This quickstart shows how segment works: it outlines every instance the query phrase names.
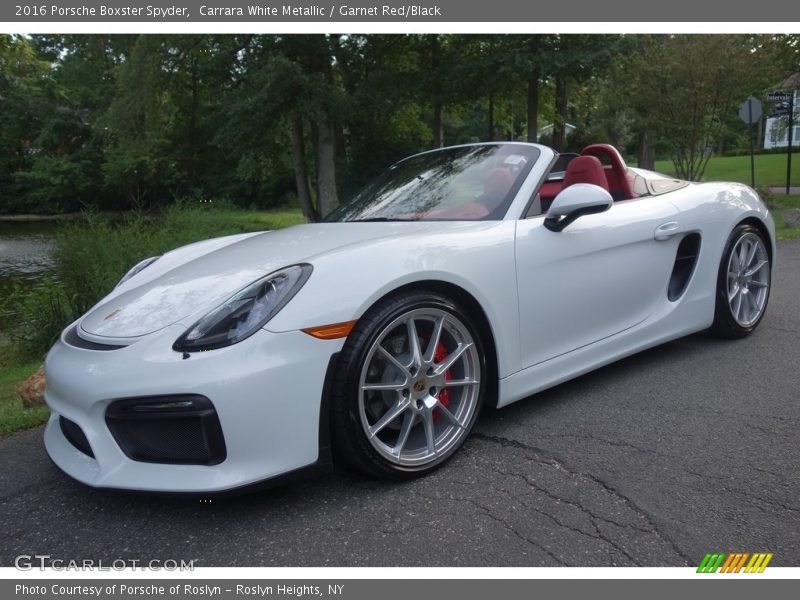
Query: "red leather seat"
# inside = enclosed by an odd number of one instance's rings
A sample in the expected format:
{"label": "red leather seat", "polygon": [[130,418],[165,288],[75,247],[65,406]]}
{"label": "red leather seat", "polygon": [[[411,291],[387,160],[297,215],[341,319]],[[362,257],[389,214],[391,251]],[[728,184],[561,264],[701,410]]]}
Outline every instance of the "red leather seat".
{"label": "red leather seat", "polygon": [[605,172],[601,162],[596,156],[578,156],[570,161],[567,166],[564,178],[563,188],[578,183],[585,183],[597,185],[609,192],[609,187]]}
{"label": "red leather seat", "polygon": [[615,200],[622,200],[635,198],[639,195],[633,192],[633,177],[626,167],[625,162],[618,150],[609,144],[593,144],[583,148],[581,156],[597,156],[602,162],[606,162],[610,165],[604,168],[608,182],[610,192]]}

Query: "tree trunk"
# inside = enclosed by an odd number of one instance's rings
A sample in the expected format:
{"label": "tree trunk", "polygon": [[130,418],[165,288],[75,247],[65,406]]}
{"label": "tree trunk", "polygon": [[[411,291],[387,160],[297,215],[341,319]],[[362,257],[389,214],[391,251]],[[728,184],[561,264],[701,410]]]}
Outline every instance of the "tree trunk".
{"label": "tree trunk", "polygon": [[324,217],[338,206],[338,199],[336,179],[336,141],[335,130],[330,121],[330,116],[323,111],[319,111],[317,120],[316,169],[316,184],[317,206],[319,216]]}
{"label": "tree trunk", "polygon": [[335,59],[335,63],[341,78],[342,84],[347,93],[352,96],[355,92],[354,78],[348,62],[348,58],[344,49],[341,45],[340,35],[334,34],[329,37],[333,58]]}
{"label": "tree trunk", "polygon": [[292,152],[296,186],[298,199],[302,213],[308,222],[314,222],[318,220],[318,214],[312,202],[311,197],[306,164],[304,134],[302,120],[299,115],[292,116],[292,132],[291,130]]}
{"label": "tree trunk", "polygon": [[654,150],[649,140],[649,137],[646,131],[643,131],[640,136],[639,150],[638,155],[638,161],[637,166],[643,169],[654,170]]}
{"label": "tree trunk", "polygon": [[443,146],[443,102],[442,98],[443,94],[441,82],[440,69],[440,44],[439,35],[432,35],[430,48],[431,54],[431,74],[433,78],[432,94],[433,96],[433,137],[432,144],[433,148],[439,148]]}
{"label": "tree trunk", "polygon": [[314,148],[316,212],[318,218],[325,218],[338,204],[338,199],[336,175],[337,139],[337,126],[334,116],[331,100],[334,94],[333,59],[330,35],[319,38],[306,38],[314,42],[308,56],[308,67],[311,72],[322,76],[326,85],[319,90],[310,130]]}
{"label": "tree trunk", "polygon": [[489,97],[488,108],[488,134],[487,141],[495,141],[496,139],[495,133],[494,112],[494,97],[490,93]]}
{"label": "tree trunk", "polygon": [[[355,96],[356,89],[346,50],[341,44],[341,37],[337,34],[332,34],[329,38],[333,58],[341,79],[342,85],[350,100]],[[336,136],[336,149],[337,171],[340,177],[347,172],[348,152],[348,139],[345,133],[345,124],[339,119],[335,124]],[[360,120],[356,118],[349,118],[347,128],[352,140],[353,135],[357,139],[360,132]],[[328,72],[328,82],[333,85],[333,78],[332,73]]]}
{"label": "tree trunk", "polygon": [[[345,129],[341,121],[337,121],[334,126],[335,140],[335,152],[336,170],[337,176],[340,180],[344,175],[346,178],[348,171],[348,149],[347,138],[345,133]],[[338,197],[338,190],[337,192],[337,199]]]}
{"label": "tree trunk", "polygon": [[764,124],[764,115],[757,121],[757,127],[755,135],[754,146],[757,149],[763,148],[764,138],[763,126]]}
{"label": "tree trunk", "polygon": [[197,173],[197,156],[199,145],[197,133],[198,125],[199,99],[199,77],[196,58],[193,57],[191,61],[191,107],[188,136],[189,156],[189,161],[187,177],[189,187],[193,189],[196,185]]}
{"label": "tree trunk", "polygon": [[443,147],[443,107],[441,102],[437,100],[434,104],[433,123],[433,135],[432,148],[439,148]]}
{"label": "tree trunk", "polygon": [[563,152],[566,147],[566,143],[567,131],[566,127],[568,115],[568,94],[566,78],[562,75],[557,75],[555,83],[555,100],[556,118],[553,131],[553,148],[559,152]]}
{"label": "tree trunk", "polygon": [[527,141],[535,144],[538,140],[538,115],[539,93],[539,87],[540,69],[536,65],[529,74],[527,97]]}

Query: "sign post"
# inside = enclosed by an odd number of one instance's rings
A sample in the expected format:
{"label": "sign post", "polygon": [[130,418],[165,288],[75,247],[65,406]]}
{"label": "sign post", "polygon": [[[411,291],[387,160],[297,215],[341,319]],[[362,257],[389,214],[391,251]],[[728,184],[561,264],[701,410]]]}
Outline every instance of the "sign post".
{"label": "sign post", "polygon": [[794,93],[791,93],[789,101],[788,144],[787,167],[786,194],[789,195],[790,191],[791,167],[794,121]]}
{"label": "sign post", "polygon": [[762,107],[759,100],[751,96],[746,99],[740,106],[739,115],[742,121],[749,124],[750,142],[751,181],[751,187],[755,188],[754,163],[754,131],[753,124],[760,119],[762,112]]}
{"label": "sign post", "polygon": [[767,95],[767,101],[772,102],[779,102],[783,103],[788,102],[788,137],[787,160],[787,171],[785,192],[788,196],[790,192],[791,178],[791,165],[794,123],[794,91],[789,93],[776,91]]}

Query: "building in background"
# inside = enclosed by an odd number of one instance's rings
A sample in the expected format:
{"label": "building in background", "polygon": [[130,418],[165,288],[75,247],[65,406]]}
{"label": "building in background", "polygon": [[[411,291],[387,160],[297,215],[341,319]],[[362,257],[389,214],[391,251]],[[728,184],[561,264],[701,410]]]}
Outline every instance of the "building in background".
{"label": "building in background", "polygon": [[[788,147],[789,127],[788,110],[791,103],[786,103],[775,104],[768,113],[765,126],[764,148],[767,149]],[[775,87],[779,90],[786,90],[794,95],[793,105],[794,109],[794,117],[792,137],[792,148],[800,147],[800,101],[800,72],[788,78]]]}

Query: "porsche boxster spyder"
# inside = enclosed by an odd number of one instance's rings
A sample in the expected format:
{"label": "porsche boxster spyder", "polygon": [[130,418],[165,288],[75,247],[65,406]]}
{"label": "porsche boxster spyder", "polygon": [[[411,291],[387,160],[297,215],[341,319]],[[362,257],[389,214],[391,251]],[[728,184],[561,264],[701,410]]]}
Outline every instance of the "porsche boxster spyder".
{"label": "porsche boxster spyder", "polygon": [[91,486],[168,492],[215,493],[304,474],[337,461],[376,476],[407,478],[430,472],[449,459],[467,439],[482,407],[501,407],[643,349],[707,328],[727,338],[752,333],[766,313],[775,247],[774,221],[755,191],[737,183],[691,183],[626,165],[616,148],[591,144],[579,154],[559,154],[544,145],[490,142],[439,149],[401,160],[321,223],[213,239],[183,247],[136,264],[102,301],[65,330],[46,358],[47,402],[52,412],[44,434],[46,449],[58,468]]}

